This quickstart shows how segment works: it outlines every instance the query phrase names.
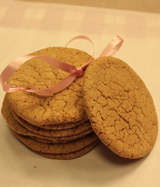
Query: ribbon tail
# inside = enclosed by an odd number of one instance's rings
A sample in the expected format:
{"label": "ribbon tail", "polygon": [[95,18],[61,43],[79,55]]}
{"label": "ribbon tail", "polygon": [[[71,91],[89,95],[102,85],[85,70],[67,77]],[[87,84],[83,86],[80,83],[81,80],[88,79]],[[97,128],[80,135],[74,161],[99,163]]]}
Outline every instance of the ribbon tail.
{"label": "ribbon tail", "polygon": [[17,90],[18,90],[18,88],[12,85],[4,84],[3,85],[3,90],[6,92],[13,92]]}
{"label": "ribbon tail", "polygon": [[115,54],[120,48],[123,43],[123,39],[121,37],[117,36],[115,36],[110,42],[104,50],[99,57],[107,56],[111,56]]}

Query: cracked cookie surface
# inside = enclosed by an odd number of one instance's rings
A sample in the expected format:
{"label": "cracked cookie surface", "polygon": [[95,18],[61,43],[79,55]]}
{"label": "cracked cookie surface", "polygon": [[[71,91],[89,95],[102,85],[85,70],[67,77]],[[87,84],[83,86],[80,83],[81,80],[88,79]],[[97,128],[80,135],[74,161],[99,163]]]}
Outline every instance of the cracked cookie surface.
{"label": "cracked cookie surface", "polygon": [[118,59],[111,57],[102,57],[92,62],[87,68],[85,73],[83,89],[84,103],[85,109],[88,117],[91,123],[93,129],[103,143],[108,147],[115,153],[122,157],[134,159],[146,156],[152,149],[155,143],[157,135],[158,129],[158,122],[154,104],[151,96],[143,81],[141,79],[126,63]]}
{"label": "cracked cookie surface", "polygon": [[[32,93],[28,93],[20,91],[13,92],[11,93],[7,93],[7,97],[10,104],[12,108],[16,113],[16,114],[30,123],[37,126],[44,125],[49,125],[66,123],[77,122],[84,119],[87,119],[87,117],[84,109],[82,93],[83,75],[76,78],[74,82],[64,90],[49,97],[38,96],[38,95]],[[13,85],[17,87],[23,87],[29,90],[29,83],[38,88],[47,88],[52,86],[56,84],[61,81],[70,74],[61,70],[60,70],[37,58],[34,58],[24,63],[8,80],[7,83]],[[60,47],[51,47],[49,48],[43,49],[36,52],[32,53],[32,55],[36,55],[47,56],[51,57],[66,63],[74,65],[75,67],[79,67],[85,64],[92,57],[84,52],[77,49],[66,48]]]}

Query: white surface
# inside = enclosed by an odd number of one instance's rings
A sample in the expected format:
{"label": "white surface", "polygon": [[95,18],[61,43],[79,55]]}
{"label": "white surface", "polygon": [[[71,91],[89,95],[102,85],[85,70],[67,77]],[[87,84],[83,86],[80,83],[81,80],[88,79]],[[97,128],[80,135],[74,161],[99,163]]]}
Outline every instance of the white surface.
{"label": "white surface", "polygon": [[[108,43],[115,35],[119,35],[124,39],[124,43],[121,49],[115,56],[127,62],[139,75],[144,81],[153,96],[158,116],[160,115],[160,76],[159,72],[160,68],[160,14],[155,14],[141,13],[135,12],[114,10],[52,4],[0,0],[0,73],[13,60],[17,57],[50,46],[64,46],[71,38],[82,34],[91,38],[95,45],[96,52],[95,57],[97,57]],[[152,152],[145,158],[137,160],[130,160],[121,158],[114,154],[103,145],[101,144],[92,151],[83,157],[67,161],[47,159],[35,154],[17,140],[10,131],[1,114],[0,116],[0,186],[11,187],[83,187],[141,187],[160,186],[160,138],[158,137]],[[70,47],[75,47],[83,50],[91,54],[93,49],[90,44],[85,41],[78,40],[70,44]],[[0,88],[0,105],[1,105],[5,92]]]}

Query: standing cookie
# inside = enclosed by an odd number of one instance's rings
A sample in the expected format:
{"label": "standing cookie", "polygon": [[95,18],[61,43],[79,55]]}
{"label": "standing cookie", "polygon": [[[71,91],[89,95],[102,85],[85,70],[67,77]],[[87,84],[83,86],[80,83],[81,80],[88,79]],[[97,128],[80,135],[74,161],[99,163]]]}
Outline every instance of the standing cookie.
{"label": "standing cookie", "polygon": [[111,57],[103,57],[94,61],[90,64],[86,70],[84,80],[83,92],[84,104],[87,115],[91,123],[93,129],[103,143],[108,147],[115,153],[122,157],[134,159],[146,156],[152,149],[155,143],[157,135],[158,129],[158,125],[157,116],[152,98],[149,92],[144,83],[138,75],[124,62],[118,59]]}

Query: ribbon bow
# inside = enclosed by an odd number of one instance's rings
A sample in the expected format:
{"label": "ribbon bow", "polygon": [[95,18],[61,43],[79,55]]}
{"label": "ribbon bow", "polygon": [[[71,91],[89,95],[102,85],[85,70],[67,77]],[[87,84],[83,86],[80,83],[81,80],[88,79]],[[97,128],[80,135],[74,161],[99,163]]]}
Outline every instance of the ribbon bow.
{"label": "ribbon bow", "polygon": [[[78,68],[74,66],[46,56],[39,56],[27,55],[21,56],[16,59],[13,61],[5,68],[0,76],[0,81],[5,92],[13,92],[19,90],[23,91],[24,92],[32,92],[39,94],[39,95],[48,96],[61,91],[67,87],[74,81],[77,76],[81,76],[83,72],[84,69],[93,61],[94,51],[94,44],[88,37],[80,35],[72,39],[67,43],[65,47],[71,42],[76,39],[83,39],[87,40],[92,44],[93,48],[93,54],[89,61],[84,65]],[[30,88],[31,89],[27,90],[24,88],[19,88],[12,85],[5,84],[8,79],[22,64],[31,59],[37,57],[56,67],[57,68],[67,72],[71,74],[70,75],[60,82],[53,86],[49,88],[43,89],[38,89],[33,86],[29,83],[30,84]],[[119,49],[124,41],[119,36],[115,36],[110,42],[104,50],[99,57],[107,56],[111,56],[115,54]]]}

